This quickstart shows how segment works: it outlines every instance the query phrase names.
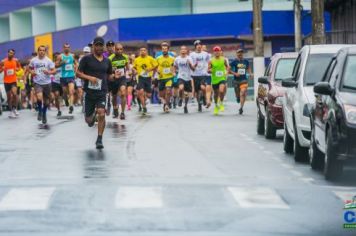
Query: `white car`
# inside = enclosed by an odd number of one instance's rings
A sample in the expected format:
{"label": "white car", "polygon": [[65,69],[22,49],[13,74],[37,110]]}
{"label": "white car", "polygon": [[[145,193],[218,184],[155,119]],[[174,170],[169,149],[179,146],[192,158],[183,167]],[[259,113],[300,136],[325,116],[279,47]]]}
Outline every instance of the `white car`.
{"label": "white car", "polygon": [[318,82],[320,82],[332,58],[338,51],[339,49],[352,45],[307,45],[302,48],[295,63],[292,77],[282,82],[282,86],[287,87],[288,88],[283,100],[284,128],[284,138],[283,142],[284,146],[284,151],[287,153],[294,153],[294,160],[300,162],[309,160],[308,152],[310,144],[311,130],[310,110],[315,101],[315,96],[313,90],[313,86]]}

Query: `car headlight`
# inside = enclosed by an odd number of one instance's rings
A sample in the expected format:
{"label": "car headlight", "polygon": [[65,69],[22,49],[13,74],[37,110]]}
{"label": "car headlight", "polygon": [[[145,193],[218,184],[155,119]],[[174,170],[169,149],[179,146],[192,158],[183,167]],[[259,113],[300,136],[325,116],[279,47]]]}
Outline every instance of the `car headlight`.
{"label": "car headlight", "polygon": [[344,105],[345,113],[347,122],[352,124],[356,124],[356,106],[346,105]]}
{"label": "car headlight", "polygon": [[283,97],[277,97],[275,100],[274,104],[280,106],[284,105],[283,104]]}
{"label": "car headlight", "polygon": [[310,117],[310,115],[312,108],[312,104],[305,104],[303,108],[303,116],[308,117]]}

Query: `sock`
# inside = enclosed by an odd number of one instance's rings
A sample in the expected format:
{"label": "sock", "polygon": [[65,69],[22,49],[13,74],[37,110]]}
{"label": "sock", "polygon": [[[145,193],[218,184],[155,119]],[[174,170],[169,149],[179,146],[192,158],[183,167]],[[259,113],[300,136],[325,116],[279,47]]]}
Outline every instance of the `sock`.
{"label": "sock", "polygon": [[98,141],[102,141],[102,135],[98,135],[97,140]]}
{"label": "sock", "polygon": [[42,102],[41,101],[37,101],[37,106],[39,113],[42,113]]}
{"label": "sock", "polygon": [[132,95],[128,95],[127,99],[127,103],[128,107],[131,107],[132,100],[133,96]]}
{"label": "sock", "polygon": [[43,105],[43,107],[42,111],[45,116],[47,111],[48,106],[47,105]]}

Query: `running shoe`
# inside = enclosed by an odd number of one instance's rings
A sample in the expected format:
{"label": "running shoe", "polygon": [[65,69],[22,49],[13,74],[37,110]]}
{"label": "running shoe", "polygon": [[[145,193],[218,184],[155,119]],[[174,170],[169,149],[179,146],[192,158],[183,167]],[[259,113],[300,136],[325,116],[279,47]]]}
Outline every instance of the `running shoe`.
{"label": "running shoe", "polygon": [[198,106],[198,111],[201,112],[202,112],[202,105],[199,101]]}
{"label": "running shoe", "polygon": [[242,115],[243,113],[243,108],[240,108],[239,110],[239,114]]}
{"label": "running shoe", "polygon": [[103,149],[104,148],[102,140],[102,138],[98,137],[96,143],[96,149]]}
{"label": "running shoe", "polygon": [[42,121],[42,113],[38,112],[37,120],[40,121]]}
{"label": "running shoe", "polygon": [[45,113],[43,113],[42,118],[42,124],[47,124],[47,118]]}
{"label": "running shoe", "polygon": [[113,111],[113,118],[118,118],[119,114],[118,108],[115,108]]}
{"label": "running shoe", "polygon": [[145,115],[147,114],[147,108],[142,108],[142,114]]}
{"label": "running shoe", "polygon": [[186,105],[184,108],[184,113],[187,114],[188,113],[188,109]]}
{"label": "running shoe", "polygon": [[74,110],[74,108],[75,107],[71,106],[69,108],[69,114],[72,114]]}
{"label": "running shoe", "polygon": [[58,110],[57,117],[59,117],[63,114],[61,113],[63,112],[59,111]]}
{"label": "running shoe", "polygon": [[15,111],[10,111],[9,118],[17,118],[17,117],[14,112]]}
{"label": "running shoe", "polygon": [[180,97],[178,104],[179,108],[180,106],[181,108],[183,101]]}
{"label": "running shoe", "polygon": [[19,117],[18,116],[20,115],[18,111],[16,110],[18,109],[14,109],[14,112],[15,116]]}
{"label": "running shoe", "polygon": [[122,112],[120,115],[120,119],[123,120],[125,120],[125,114]]}
{"label": "running shoe", "polygon": [[240,97],[237,97],[236,100],[239,105],[240,102]]}
{"label": "running shoe", "polygon": [[219,107],[217,104],[214,108],[214,115],[218,115],[219,113],[220,108]]}
{"label": "running shoe", "polygon": [[224,112],[225,110],[224,104],[222,102],[219,104],[219,108],[220,112]]}

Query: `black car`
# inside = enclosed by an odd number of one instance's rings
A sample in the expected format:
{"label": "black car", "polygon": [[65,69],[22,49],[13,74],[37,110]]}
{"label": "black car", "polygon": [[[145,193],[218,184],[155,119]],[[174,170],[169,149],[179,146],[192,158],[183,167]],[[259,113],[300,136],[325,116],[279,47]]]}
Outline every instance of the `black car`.
{"label": "black car", "polygon": [[325,178],[331,180],[341,177],[343,170],[343,166],[347,163],[352,163],[356,158],[356,47],[348,47],[340,50],[333,58],[330,63],[322,81],[316,84],[314,88],[316,99],[315,105],[311,113],[311,125],[312,129],[310,149],[309,151],[310,157],[310,163],[313,169],[324,169]]}

